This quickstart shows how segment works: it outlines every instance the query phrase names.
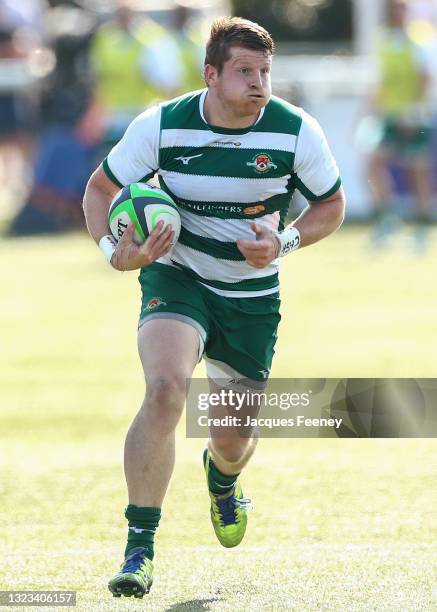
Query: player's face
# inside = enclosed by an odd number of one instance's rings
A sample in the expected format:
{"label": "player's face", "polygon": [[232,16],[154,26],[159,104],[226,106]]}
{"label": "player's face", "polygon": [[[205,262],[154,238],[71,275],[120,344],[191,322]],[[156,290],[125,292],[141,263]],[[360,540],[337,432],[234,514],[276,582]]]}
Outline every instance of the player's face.
{"label": "player's face", "polygon": [[269,101],[271,94],[271,79],[270,75],[272,60],[271,53],[237,47],[231,47],[231,58],[224,64],[222,72],[218,74],[214,69],[211,75],[210,87],[215,89],[217,97],[226,108],[231,108],[234,115],[242,117],[255,116]]}

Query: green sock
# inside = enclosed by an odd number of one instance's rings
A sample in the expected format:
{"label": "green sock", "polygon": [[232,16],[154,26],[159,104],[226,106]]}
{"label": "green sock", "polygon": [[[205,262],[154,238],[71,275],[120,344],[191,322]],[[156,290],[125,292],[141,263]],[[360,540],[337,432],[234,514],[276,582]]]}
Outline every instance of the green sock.
{"label": "green sock", "polygon": [[154,538],[155,532],[158,526],[161,515],[161,509],[157,507],[140,507],[129,504],[125,510],[125,516],[128,520],[129,529],[127,543],[125,551],[125,557],[134,547],[143,547],[147,548],[146,556],[153,561],[154,553]]}
{"label": "green sock", "polygon": [[210,457],[209,463],[208,484],[209,490],[213,493],[217,495],[222,495],[227,493],[232,490],[238,478],[239,474],[230,475],[226,475],[221,472],[214,463]]}

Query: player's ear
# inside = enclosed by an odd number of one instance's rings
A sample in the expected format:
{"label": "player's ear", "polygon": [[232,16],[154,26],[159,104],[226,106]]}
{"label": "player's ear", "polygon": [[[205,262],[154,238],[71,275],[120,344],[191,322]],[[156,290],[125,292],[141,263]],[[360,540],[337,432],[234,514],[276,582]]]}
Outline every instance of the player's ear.
{"label": "player's ear", "polygon": [[204,79],[207,86],[213,86],[216,82],[218,76],[218,72],[216,68],[210,64],[206,64],[204,68]]}

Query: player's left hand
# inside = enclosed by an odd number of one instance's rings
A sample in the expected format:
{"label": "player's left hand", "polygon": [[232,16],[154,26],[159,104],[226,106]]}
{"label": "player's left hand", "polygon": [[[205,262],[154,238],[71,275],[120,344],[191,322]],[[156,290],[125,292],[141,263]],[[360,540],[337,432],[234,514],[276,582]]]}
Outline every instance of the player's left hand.
{"label": "player's left hand", "polygon": [[280,242],[275,232],[258,224],[253,222],[250,227],[254,231],[256,239],[252,240],[241,239],[236,242],[238,248],[245,258],[247,263],[253,267],[258,268],[264,268],[279,256],[280,246]]}

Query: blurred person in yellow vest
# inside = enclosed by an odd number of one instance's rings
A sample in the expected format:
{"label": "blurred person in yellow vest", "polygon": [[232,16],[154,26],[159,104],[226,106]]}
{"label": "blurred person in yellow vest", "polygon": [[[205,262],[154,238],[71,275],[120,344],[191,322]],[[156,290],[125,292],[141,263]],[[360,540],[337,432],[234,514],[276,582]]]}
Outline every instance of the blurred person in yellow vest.
{"label": "blurred person in yellow vest", "polygon": [[117,0],[114,14],[96,30],[91,48],[90,57],[95,79],[95,93],[98,112],[103,124],[107,146],[118,140],[133,117],[147,105],[162,98],[161,92],[152,84],[144,73],[142,65],[142,57],[148,44],[155,38],[163,35],[163,29],[151,20],[137,13],[129,0]]}
{"label": "blurred person in yellow vest", "polygon": [[104,147],[110,147],[121,138],[127,126],[136,115],[147,107],[159,101],[178,94],[195,85],[199,88],[202,84],[201,77],[202,58],[199,50],[200,46],[183,29],[188,19],[189,9],[183,6],[176,6],[174,10],[177,35],[144,15],[135,10],[132,0],[117,0],[117,5],[113,17],[98,28],[95,34],[91,50],[91,61],[95,76],[96,106],[104,126]]}
{"label": "blurred person in yellow vest", "polygon": [[204,87],[203,72],[204,49],[207,36],[202,33],[202,24],[195,16],[195,11],[190,5],[190,0],[182,0],[175,2],[170,14],[166,31],[160,36],[155,36],[148,45],[143,55],[141,64],[144,72],[151,83],[160,91],[164,91],[174,96],[184,93],[187,89],[194,90]]}
{"label": "blurred person in yellow vest", "polygon": [[173,17],[170,28],[169,33],[175,40],[179,48],[180,56],[181,75],[179,87],[180,91],[192,90],[204,87],[203,72],[204,57],[205,53],[206,33],[204,34],[202,30],[202,23],[194,19],[194,12],[188,3],[181,1],[176,3],[173,12]]}
{"label": "blurred person in yellow vest", "polygon": [[[386,29],[380,33],[376,48],[379,73],[379,78],[373,102],[374,112],[379,118],[379,133],[375,140],[375,146],[369,158],[368,173],[369,181],[374,199],[376,224],[374,238],[379,239],[386,236],[397,222],[393,212],[393,182],[390,170],[390,166],[393,161],[401,161],[405,167],[411,188],[415,198],[415,219],[421,229],[431,218],[431,207],[432,189],[430,162],[432,140],[430,90],[430,73],[429,58],[424,47],[419,44],[411,37],[407,27],[408,5],[407,0],[388,0],[388,23]],[[420,228],[418,236],[423,237],[423,232]]]}

